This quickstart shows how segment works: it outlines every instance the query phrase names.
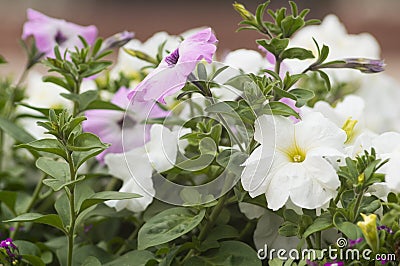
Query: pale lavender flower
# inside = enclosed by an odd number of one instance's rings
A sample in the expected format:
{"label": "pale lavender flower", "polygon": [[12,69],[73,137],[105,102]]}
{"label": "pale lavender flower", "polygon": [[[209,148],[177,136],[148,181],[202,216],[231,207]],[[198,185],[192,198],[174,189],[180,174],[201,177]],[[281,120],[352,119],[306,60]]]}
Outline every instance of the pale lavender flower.
{"label": "pale lavender flower", "polygon": [[159,66],[155,69],[128,95],[129,99],[133,98],[137,101],[145,102],[150,101],[156,101],[165,103],[165,97],[173,94],[181,89],[185,84],[189,76],[195,68],[198,62],[203,59],[210,63],[212,62],[212,58],[216,50],[216,44],[217,40],[210,27],[190,36],[180,43],[177,49],[176,49],[163,59]]}
{"label": "pale lavender flower", "polygon": [[97,29],[94,25],[88,26],[82,26],[59,19],[52,18],[32,9],[27,9],[27,15],[28,21],[24,24],[22,36],[22,39],[26,40],[29,36],[33,36],[35,40],[37,48],[40,52],[44,53],[49,57],[54,57],[54,47],[58,45],[62,54],[63,54],[66,49],[71,49],[76,46],[80,48],[84,46],[83,45],[78,36],[82,36],[90,45],[94,42],[97,36]]}
{"label": "pale lavender flower", "polygon": [[[168,113],[164,111],[152,102],[134,102],[131,106],[127,96],[130,90],[122,86],[116,93],[111,101],[114,104],[124,109],[129,108],[125,111],[127,112],[111,110],[90,110],[85,112],[87,120],[83,122],[83,131],[95,133],[102,141],[112,145],[96,157],[102,163],[104,156],[108,153],[121,153],[124,151],[128,151],[134,148],[143,146],[148,139],[148,133],[149,127],[141,122],[147,118],[165,117]],[[128,138],[122,139],[123,131],[126,136],[131,136]]]}

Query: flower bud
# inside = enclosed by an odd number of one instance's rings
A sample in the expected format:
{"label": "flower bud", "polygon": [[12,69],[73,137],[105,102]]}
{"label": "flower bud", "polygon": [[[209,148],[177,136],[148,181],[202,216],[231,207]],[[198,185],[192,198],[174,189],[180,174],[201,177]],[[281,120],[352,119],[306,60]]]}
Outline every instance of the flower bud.
{"label": "flower bud", "polygon": [[233,5],[234,9],[240,14],[242,18],[246,20],[255,21],[255,19],[254,15],[245,8],[242,4],[235,2]]}
{"label": "flower bud", "polygon": [[111,49],[118,47],[122,47],[123,46],[127,43],[134,37],[134,33],[132,32],[124,31],[113,35],[105,40],[104,41],[101,48],[101,51],[103,51]]}
{"label": "flower bud", "polygon": [[346,58],[348,59],[344,59],[339,62],[325,65],[321,65],[321,67],[316,67],[319,68],[346,68],[355,69],[359,70],[364,73],[376,73],[384,71],[384,67],[385,65],[383,60],[378,60],[363,58]]}
{"label": "flower bud", "polygon": [[364,221],[363,222],[361,221],[357,223],[357,226],[361,229],[364,236],[368,244],[372,249],[375,252],[377,252],[379,248],[379,243],[377,227],[376,221],[377,215],[375,214],[366,215],[362,213],[359,215],[361,215]]}

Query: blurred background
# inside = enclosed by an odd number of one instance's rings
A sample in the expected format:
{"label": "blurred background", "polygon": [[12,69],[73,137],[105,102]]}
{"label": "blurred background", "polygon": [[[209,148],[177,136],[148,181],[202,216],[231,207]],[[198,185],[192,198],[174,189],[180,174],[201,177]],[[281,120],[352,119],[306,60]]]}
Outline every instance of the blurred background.
{"label": "blurred background", "polygon": [[[49,16],[64,19],[82,25],[96,25],[99,30],[99,35],[105,37],[124,30],[134,31],[138,39],[143,41],[158,31],[166,31],[171,34],[178,34],[190,28],[201,26],[209,26],[214,29],[219,40],[218,51],[220,55],[227,51],[242,48],[258,49],[254,41],[259,36],[254,32],[244,31],[236,33],[237,25],[241,18],[232,8],[232,0],[202,0],[195,1],[173,0],[166,1],[162,0],[140,1],[132,0],[57,0],[48,1],[42,0],[0,0],[0,52],[9,62],[8,66],[0,66],[0,73],[18,75],[24,64],[24,54],[18,42],[22,32],[22,26],[26,19],[26,8],[33,8]],[[398,13],[400,9],[400,0],[296,0],[300,8],[312,8],[308,18],[316,18],[321,19],[329,13],[335,13],[345,25],[349,33],[355,34],[369,31],[381,44],[382,56],[387,65],[387,72],[400,81],[400,50],[400,17]],[[249,10],[254,11],[257,5],[264,1],[254,0],[244,0],[239,2],[243,3]],[[272,0],[269,8],[275,9],[281,6],[288,6],[288,1]]]}

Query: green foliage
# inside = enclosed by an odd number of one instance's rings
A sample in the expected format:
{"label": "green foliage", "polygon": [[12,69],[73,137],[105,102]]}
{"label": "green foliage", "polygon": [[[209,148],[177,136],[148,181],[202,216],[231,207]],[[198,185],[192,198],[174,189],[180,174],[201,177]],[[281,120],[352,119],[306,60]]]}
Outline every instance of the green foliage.
{"label": "green foliage", "polygon": [[189,232],[197,226],[203,219],[205,214],[205,210],[196,211],[186,208],[178,207],[166,210],[156,215],[146,222],[139,231],[138,238],[138,248],[143,249],[169,242]]}

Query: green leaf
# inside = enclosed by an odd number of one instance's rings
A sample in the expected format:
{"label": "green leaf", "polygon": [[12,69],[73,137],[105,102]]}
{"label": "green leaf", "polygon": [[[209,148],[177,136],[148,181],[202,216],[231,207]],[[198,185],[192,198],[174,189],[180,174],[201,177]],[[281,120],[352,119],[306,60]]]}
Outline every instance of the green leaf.
{"label": "green leaf", "polygon": [[285,17],[281,22],[281,24],[282,34],[284,38],[288,38],[292,36],[294,33],[305,25],[303,18],[299,17],[287,16],[289,17]]}
{"label": "green leaf", "polygon": [[39,139],[41,140],[36,140],[25,144],[21,144],[16,146],[17,148],[21,148],[32,149],[32,150],[46,152],[58,155],[64,158],[66,158],[67,157],[64,149],[60,143],[55,139]]}
{"label": "green leaf", "polygon": [[12,211],[14,211],[16,200],[17,202],[17,196],[18,196],[17,192],[13,191],[0,191],[0,202],[2,202]]}
{"label": "green leaf", "polygon": [[202,81],[206,81],[207,79],[207,71],[204,65],[205,64],[199,63],[197,66],[197,70],[198,80]]}
{"label": "green leaf", "polygon": [[304,89],[297,88],[295,89],[288,91],[297,98],[296,106],[299,107],[300,107],[306,104],[310,99],[314,98],[315,95],[313,91],[308,90]]}
{"label": "green leaf", "polygon": [[215,266],[219,265],[230,266],[244,265],[249,266],[261,266],[262,264],[261,260],[257,256],[256,251],[245,243],[237,241],[226,241],[220,243],[220,246],[217,250],[213,249],[206,253],[202,256],[196,256],[192,257],[185,262],[185,266]]}
{"label": "green leaf", "polygon": [[274,38],[269,41],[263,39],[255,41],[262,46],[267,50],[277,57],[285,50],[289,43],[289,39],[285,38],[285,39]]}
{"label": "green leaf", "polygon": [[321,50],[320,55],[317,62],[321,63],[325,61],[327,58],[329,54],[329,47],[325,45],[324,44]]}
{"label": "green leaf", "polygon": [[108,110],[125,111],[124,109],[110,102],[108,102],[100,100],[94,100],[87,105],[86,108],[82,108],[82,110],[86,110],[99,109]]}
{"label": "green leaf", "polygon": [[30,262],[31,265],[36,266],[45,266],[45,264],[41,258],[37,256],[33,255],[26,254],[22,255],[22,258],[27,261]]}
{"label": "green leaf", "polygon": [[281,56],[282,59],[296,59],[303,60],[307,59],[314,58],[312,51],[306,49],[295,47],[297,48],[291,48],[284,50]]}
{"label": "green leaf", "polygon": [[105,264],[103,265],[106,266],[127,266],[132,265],[133,261],[135,265],[136,266],[146,266],[148,261],[153,259],[155,258],[154,254],[146,250],[135,250],[127,253],[112,261]]}
{"label": "green leaf", "polygon": [[320,70],[317,70],[317,71],[322,79],[324,80],[328,90],[329,92],[331,89],[331,85],[329,77],[326,73]]}
{"label": "green leaf", "polygon": [[85,162],[89,159],[101,153],[101,152],[105,150],[102,148],[97,148],[99,149],[95,149],[87,151],[75,151],[72,153],[72,157],[76,168],[78,168]]}
{"label": "green leaf", "polygon": [[71,150],[74,151],[89,151],[95,149],[101,149],[105,150],[108,146],[102,142],[101,141],[98,136],[95,135],[91,133],[86,132],[77,136],[74,140],[74,145],[72,146],[68,145],[67,147]]}
{"label": "green leaf", "polygon": [[168,209],[154,216],[141,227],[138,234],[138,249],[142,250],[147,248],[153,246],[169,242],[189,232],[193,229],[203,220],[205,213],[205,208],[197,213],[188,208],[178,207],[174,208]]}
{"label": "green leaf", "polygon": [[313,223],[307,228],[302,237],[305,238],[316,232],[322,231],[330,228],[333,227],[333,222],[332,215],[328,212],[326,212],[321,215],[322,216],[317,217]]}
{"label": "green leaf", "polygon": [[65,227],[70,225],[70,218],[71,220],[70,213],[70,207],[69,200],[66,194],[64,192],[55,202],[54,206],[58,214],[61,219],[64,226]]}
{"label": "green leaf", "polygon": [[92,206],[103,202],[109,200],[120,200],[136,198],[142,197],[141,195],[134,193],[121,192],[113,191],[101,191],[103,192],[98,192],[92,195],[86,199],[82,202],[81,206],[78,206],[79,213],[86,209]]}
{"label": "green leaf", "polygon": [[0,55],[0,64],[3,64],[7,63],[7,62],[4,56]]}
{"label": "green leaf", "polygon": [[352,239],[357,239],[363,236],[363,235],[360,228],[356,225],[353,223],[347,221],[342,217],[340,213],[336,213],[333,218],[333,223],[335,227],[345,235],[346,235],[347,238]]}
{"label": "green leaf", "polygon": [[219,113],[230,114],[235,113],[235,111],[233,111],[239,107],[239,103],[235,101],[222,101],[224,102],[219,102],[209,106],[205,108],[205,111],[211,113]]}
{"label": "green leaf", "polygon": [[91,256],[88,257],[83,261],[82,266],[102,266],[101,262],[95,257]]}
{"label": "green leaf", "polygon": [[239,91],[243,91],[245,87],[245,83],[246,84],[250,82],[251,83],[253,82],[251,78],[248,75],[244,74],[242,75],[235,76],[224,83],[224,85],[228,85],[233,87],[239,90]]}
{"label": "green leaf", "polygon": [[283,90],[276,86],[274,86],[273,89],[276,95],[277,95],[282,98],[289,98],[296,101],[297,99],[296,97],[289,92]]}
{"label": "green leaf", "polygon": [[218,241],[222,239],[236,238],[239,237],[239,233],[237,229],[232,226],[228,225],[219,225],[217,226],[211,230],[206,239],[206,241]]}
{"label": "green leaf", "polygon": [[67,186],[83,181],[85,178],[85,176],[81,176],[76,179],[72,181],[63,180],[53,179],[47,179],[43,180],[43,184],[47,185],[55,191],[58,191]]}
{"label": "green leaf", "polygon": [[92,62],[88,64],[88,69],[82,73],[81,72],[81,77],[86,78],[94,75],[99,73],[104,70],[109,66],[113,63],[112,62],[106,61],[95,61],[97,62]]}
{"label": "green leaf", "polygon": [[0,129],[2,130],[13,138],[18,142],[25,143],[30,142],[35,140],[35,138],[27,132],[24,129],[17,125],[15,123],[1,117],[0,118]]}
{"label": "green leaf", "polygon": [[5,222],[32,222],[46,224],[56,228],[62,231],[64,231],[62,222],[59,216],[54,214],[49,214],[45,215],[37,213],[27,213],[20,215],[10,220],[4,221]]}
{"label": "green leaf", "polygon": [[43,82],[47,82],[52,83],[66,89],[66,90],[70,91],[71,89],[70,87],[62,78],[54,76],[44,76],[42,79]]}
{"label": "green leaf", "polygon": [[293,116],[300,119],[300,118],[299,114],[290,107],[287,105],[281,102],[271,102],[267,104],[265,110],[264,109],[265,114],[281,115],[288,116]]}
{"label": "green leaf", "polygon": [[299,228],[298,225],[291,222],[285,222],[281,225],[283,226],[280,226],[278,231],[280,235],[288,237],[295,236],[297,236],[299,232]]}
{"label": "green leaf", "polygon": [[97,98],[98,94],[96,90],[89,90],[79,95],[79,107],[81,111],[86,110],[87,106],[91,103]]}
{"label": "green leaf", "polygon": [[[49,110],[50,109],[46,108],[35,107],[25,103],[19,103],[17,104],[28,108],[39,112],[45,116],[46,117],[50,116],[49,115]],[[58,114],[64,109],[51,109],[57,114]],[[29,142],[28,140],[27,142]]]}
{"label": "green leaf", "polygon": [[43,157],[40,157],[36,162],[36,167],[38,168],[50,176],[51,176],[59,180],[69,180],[70,178],[70,172],[68,164],[64,162],[56,161],[52,159]]}

